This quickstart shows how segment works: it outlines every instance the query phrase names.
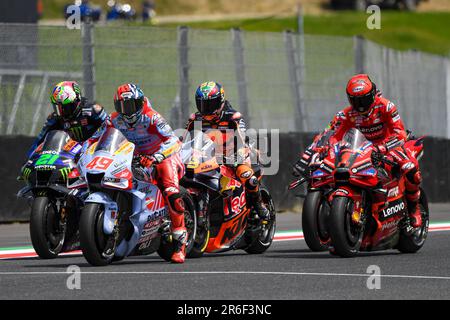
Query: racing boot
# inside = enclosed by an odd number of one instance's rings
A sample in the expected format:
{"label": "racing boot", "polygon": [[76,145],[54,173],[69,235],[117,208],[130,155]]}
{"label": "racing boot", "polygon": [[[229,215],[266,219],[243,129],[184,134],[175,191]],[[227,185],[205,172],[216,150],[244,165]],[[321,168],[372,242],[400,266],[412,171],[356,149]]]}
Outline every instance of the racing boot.
{"label": "racing boot", "polygon": [[186,247],[187,235],[187,231],[185,227],[179,227],[181,228],[177,228],[172,231],[173,245],[174,251],[171,258],[172,263],[184,263],[186,255]]}
{"label": "racing boot", "polygon": [[412,226],[414,229],[418,228],[422,226],[422,216],[420,208],[418,202],[414,202],[408,201],[408,210],[411,228]]}
{"label": "racing boot", "polygon": [[270,212],[266,207],[262,200],[261,192],[259,190],[257,191],[247,191],[247,196],[249,200],[250,205],[255,209],[260,219],[264,221],[268,221],[270,217]]}
{"label": "racing boot", "polygon": [[409,216],[410,222],[411,227],[415,229],[420,227],[422,224],[422,217],[420,208],[419,204],[420,196],[420,190],[419,185],[422,180],[420,172],[416,170],[412,170],[406,174],[405,184],[406,190],[406,196]]}

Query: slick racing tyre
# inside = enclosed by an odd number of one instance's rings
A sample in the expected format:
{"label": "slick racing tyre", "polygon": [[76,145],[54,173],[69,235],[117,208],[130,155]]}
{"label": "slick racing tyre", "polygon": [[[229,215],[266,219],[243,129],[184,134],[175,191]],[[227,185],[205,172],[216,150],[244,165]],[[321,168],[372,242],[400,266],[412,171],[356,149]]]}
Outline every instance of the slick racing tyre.
{"label": "slick racing tyre", "polygon": [[33,202],[32,207],[30,221],[30,235],[33,247],[40,258],[47,259],[51,259],[57,257],[62,250],[65,239],[65,229],[61,229],[59,211],[54,200],[45,196],[40,197],[36,197]]}
{"label": "slick racing tyre", "polygon": [[312,191],[308,193],[303,205],[302,216],[302,226],[305,242],[312,251],[317,252],[328,250],[329,236],[326,230],[326,221],[325,221],[327,210],[329,210],[329,206],[323,202],[322,192],[318,191]]}
{"label": "slick racing tyre", "polygon": [[428,234],[429,220],[429,212],[428,203],[426,195],[422,189],[421,191],[421,196],[419,201],[419,205],[422,217],[422,225],[420,228],[410,235],[408,235],[402,231],[400,235],[399,242],[397,248],[400,252],[405,253],[414,253],[421,249],[424,244]]}
{"label": "slick racing tyre", "polygon": [[266,251],[271,245],[275,234],[276,226],[276,212],[273,200],[267,188],[261,185],[260,189],[262,198],[262,200],[269,211],[269,219],[267,223],[263,225],[259,236],[245,251],[250,254],[260,254]]}
{"label": "slick racing tyre", "polygon": [[110,235],[105,235],[103,229],[103,225],[104,209],[103,205],[95,203],[87,203],[83,209],[81,216],[79,228],[80,228],[80,245],[83,255],[88,262],[90,264],[94,266],[104,266],[109,264],[112,262],[114,254],[105,256],[104,253]]}
{"label": "slick racing tyre", "polygon": [[[189,257],[190,253],[193,249],[196,236],[197,228],[197,220],[195,206],[192,198],[185,188],[180,187],[180,193],[183,199],[185,209],[184,214],[184,219],[186,230],[187,228],[188,238],[186,244],[186,256]],[[157,252],[160,257],[167,261],[171,261],[171,259],[173,252],[173,242],[169,240],[172,237],[164,237],[164,235],[161,239],[160,246]]]}
{"label": "slick racing tyre", "polygon": [[335,197],[333,201],[329,221],[329,230],[331,239],[332,247],[330,250],[334,251],[333,253],[342,257],[354,257],[358,252],[362,241],[363,233],[363,229],[356,226],[352,221],[352,200],[346,197]]}

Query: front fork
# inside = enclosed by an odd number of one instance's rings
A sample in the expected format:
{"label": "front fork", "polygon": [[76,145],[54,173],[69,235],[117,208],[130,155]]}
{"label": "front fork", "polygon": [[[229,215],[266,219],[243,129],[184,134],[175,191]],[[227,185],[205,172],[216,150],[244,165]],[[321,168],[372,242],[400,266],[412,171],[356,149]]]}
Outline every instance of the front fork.
{"label": "front fork", "polygon": [[367,208],[366,204],[367,202],[367,192],[364,190],[356,190],[352,188],[345,186],[347,187],[341,187],[333,191],[329,194],[328,199],[329,203],[332,204],[334,198],[339,196],[342,197],[346,197],[352,200],[349,204],[350,208],[348,208],[351,212],[351,221],[357,226],[361,228],[366,224],[367,217],[370,212],[370,208]]}

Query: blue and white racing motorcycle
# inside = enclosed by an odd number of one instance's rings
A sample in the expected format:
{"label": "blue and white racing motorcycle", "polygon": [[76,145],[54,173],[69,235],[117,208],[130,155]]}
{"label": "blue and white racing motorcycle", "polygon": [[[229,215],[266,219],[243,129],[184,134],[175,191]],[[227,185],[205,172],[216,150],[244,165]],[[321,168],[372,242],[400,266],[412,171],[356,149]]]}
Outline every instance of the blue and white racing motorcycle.
{"label": "blue and white racing motorcycle", "polygon": [[[84,256],[91,265],[98,266],[103,266],[132,255],[147,255],[156,251],[165,261],[170,261],[173,250],[168,209],[161,192],[154,182],[153,170],[144,171],[138,166],[133,165],[134,144],[127,140],[119,130],[108,127],[96,143],[92,144],[83,154],[78,163],[77,172],[73,172],[69,177],[69,188],[76,189],[88,188],[89,192],[81,215],[79,227],[80,233],[80,245]],[[181,187],[185,208],[185,223],[188,233],[186,248],[187,254],[191,249],[195,240],[197,222],[195,208],[192,197]]]}

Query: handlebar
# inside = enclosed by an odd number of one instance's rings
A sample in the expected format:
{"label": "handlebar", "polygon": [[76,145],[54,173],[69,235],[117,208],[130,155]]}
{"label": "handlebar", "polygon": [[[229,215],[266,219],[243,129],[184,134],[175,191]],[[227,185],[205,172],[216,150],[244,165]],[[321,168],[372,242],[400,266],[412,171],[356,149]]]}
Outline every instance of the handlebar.
{"label": "handlebar", "polygon": [[393,161],[392,161],[385,155],[381,153],[377,152],[374,151],[372,154],[372,160],[375,162],[382,162],[388,165],[393,167],[397,165],[397,163]]}

